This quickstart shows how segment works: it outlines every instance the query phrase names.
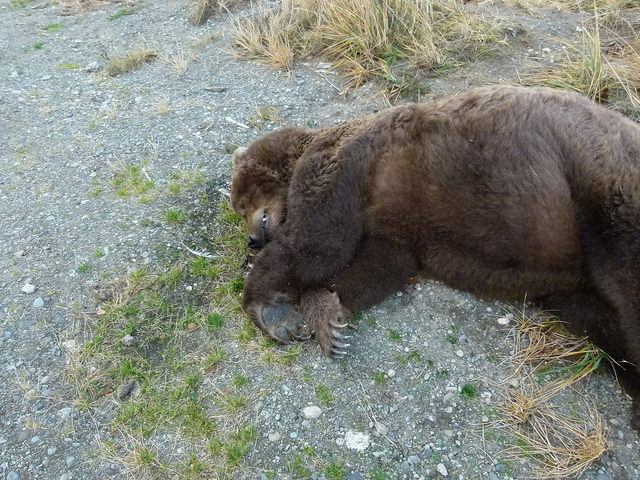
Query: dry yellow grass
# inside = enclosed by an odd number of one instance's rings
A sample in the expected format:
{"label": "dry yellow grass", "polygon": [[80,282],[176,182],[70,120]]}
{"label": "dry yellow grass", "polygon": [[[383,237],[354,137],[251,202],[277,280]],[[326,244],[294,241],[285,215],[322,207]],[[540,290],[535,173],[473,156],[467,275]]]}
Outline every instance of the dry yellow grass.
{"label": "dry yellow grass", "polygon": [[589,401],[581,397],[577,391],[572,391],[572,398],[579,398],[570,407],[557,399],[597,369],[605,355],[585,339],[570,335],[556,319],[540,313],[530,316],[523,313],[514,329],[514,356],[515,367],[512,377],[519,377],[518,387],[507,390],[500,420],[516,439],[516,446],[509,448],[505,453],[516,458],[527,457],[534,466],[533,476],[538,479],[566,478],[579,475],[608,450],[608,443],[600,415],[594,410]]}
{"label": "dry yellow grass", "polygon": [[143,64],[151,61],[156,58],[157,54],[154,50],[147,48],[142,48],[127,53],[121,56],[109,58],[106,68],[106,73],[110,76],[114,76],[122,74],[138,68]]}
{"label": "dry yellow grass", "polygon": [[402,0],[284,0],[279,10],[263,10],[250,17],[237,20],[234,27],[234,50],[238,55],[260,60],[276,68],[290,69],[295,58],[318,56],[332,62],[334,67],[349,79],[349,87],[357,87],[370,78],[381,78],[392,84],[399,84],[392,71],[394,65],[434,68],[443,63],[460,63],[476,58],[494,50],[496,45],[505,43],[500,24],[469,13],[459,0],[420,0],[409,2]]}
{"label": "dry yellow grass", "polygon": [[112,3],[126,5],[134,5],[136,2],[132,0],[54,0],[54,2],[60,6],[61,12],[64,15],[72,15],[86,12],[100,7]]}
{"label": "dry yellow grass", "polygon": [[543,84],[575,91],[595,101],[604,102],[615,96],[625,95],[636,110],[640,109],[640,32],[634,31],[632,25],[626,25],[631,30],[624,36],[607,28],[608,38],[602,41],[601,18],[595,14],[592,27],[583,27],[582,44],[578,47],[567,44],[567,58],[560,62],[552,69],[535,74],[524,81],[528,84]]}
{"label": "dry yellow grass", "polygon": [[232,7],[242,3],[242,0],[192,0],[190,1],[188,18],[196,25],[200,25],[207,21],[210,18]]}
{"label": "dry yellow grass", "polygon": [[603,426],[602,418],[594,409],[590,409],[585,419],[572,415],[563,414],[558,408],[544,405],[529,418],[525,428],[511,429],[516,438],[516,445],[507,450],[506,454],[517,458],[525,456],[533,463],[533,476],[537,479],[555,479],[574,478],[585,471],[609,449],[606,432]]}

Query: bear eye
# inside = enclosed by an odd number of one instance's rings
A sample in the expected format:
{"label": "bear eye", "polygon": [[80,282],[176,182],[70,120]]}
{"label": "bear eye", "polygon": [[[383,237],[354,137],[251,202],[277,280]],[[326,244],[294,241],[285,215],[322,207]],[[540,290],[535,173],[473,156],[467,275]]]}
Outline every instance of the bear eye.
{"label": "bear eye", "polygon": [[263,224],[267,223],[267,221],[268,217],[266,213],[264,213],[262,217],[262,222]]}

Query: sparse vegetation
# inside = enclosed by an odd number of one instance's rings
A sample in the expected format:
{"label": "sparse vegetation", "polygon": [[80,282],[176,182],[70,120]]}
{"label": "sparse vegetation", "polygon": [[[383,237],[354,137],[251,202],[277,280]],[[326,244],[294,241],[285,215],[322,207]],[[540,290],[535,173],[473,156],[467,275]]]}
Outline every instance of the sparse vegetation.
{"label": "sparse vegetation", "polygon": [[[123,395],[110,426],[109,442],[101,445],[99,454],[126,464],[148,476],[156,476],[169,471],[186,478],[200,470],[224,476],[239,466],[257,436],[256,428],[248,421],[246,411],[252,399],[247,388],[250,379],[241,372],[236,373],[224,388],[202,388],[205,381],[228,362],[230,355],[217,339],[221,331],[245,329],[238,303],[238,276],[246,250],[244,238],[246,234],[236,216],[232,215],[227,205],[222,203],[217,209],[219,232],[213,242],[226,246],[223,258],[185,258],[177,252],[155,271],[138,269],[99,288],[96,292],[100,305],[99,314],[90,319],[91,333],[84,346],[68,353],[73,357],[67,379],[76,386],[78,407],[89,408],[112,395]],[[176,432],[190,446],[183,458],[167,458],[158,447],[155,434],[160,430]],[[128,382],[130,393],[118,393]],[[187,288],[196,283],[203,286],[197,291]]]}
{"label": "sparse vegetation", "polygon": [[514,457],[525,456],[534,462],[536,478],[565,478],[579,475],[608,450],[608,444],[601,418],[589,402],[580,401],[572,405],[570,416],[553,400],[598,369],[603,359],[603,353],[585,340],[569,334],[556,319],[539,314],[529,316],[523,313],[518,322],[515,333],[515,367],[514,376],[520,377],[518,389],[510,388],[505,397],[502,418],[518,441],[518,446],[507,450]]}
{"label": "sparse vegetation", "polygon": [[139,68],[145,63],[152,61],[157,57],[157,53],[153,50],[148,48],[143,48],[131,51],[121,56],[110,57],[106,66],[106,71],[109,76],[115,76],[126,73]]}
{"label": "sparse vegetation", "polygon": [[605,50],[601,36],[602,29],[600,25],[602,19],[596,15],[592,26],[582,26],[582,41],[580,46],[565,44],[567,48],[567,57],[554,68],[525,79],[526,83],[542,84],[574,91],[584,95],[595,101],[603,103],[625,94],[636,110],[640,111],[640,63],[638,63],[640,43],[638,32],[632,32],[631,41],[609,30],[611,37],[605,44],[609,45]]}
{"label": "sparse vegetation", "polygon": [[190,7],[188,16],[192,23],[199,25],[203,24],[210,18],[221,13],[221,12],[226,10],[241,3],[243,0],[190,0]]}
{"label": "sparse vegetation", "polygon": [[112,183],[116,190],[118,196],[123,197],[135,196],[139,197],[153,188],[154,183],[146,172],[145,165],[140,166],[128,164],[115,167],[115,171],[113,176]]}

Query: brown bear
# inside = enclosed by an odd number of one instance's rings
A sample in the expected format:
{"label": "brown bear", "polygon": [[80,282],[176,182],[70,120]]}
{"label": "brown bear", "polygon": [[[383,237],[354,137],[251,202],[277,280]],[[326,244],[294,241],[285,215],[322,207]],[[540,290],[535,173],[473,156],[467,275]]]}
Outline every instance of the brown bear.
{"label": "brown bear", "polygon": [[[343,354],[347,345],[340,331],[344,315],[372,306],[403,286],[409,278],[419,273],[481,296],[497,299],[540,299],[544,308],[555,311],[576,332],[585,333],[615,358],[640,366],[640,126],[578,95],[553,89],[498,86],[475,89],[456,96],[425,104],[399,106],[370,117],[323,130],[288,128],[266,135],[234,155],[232,206],[250,225],[249,244],[264,246],[246,280],[243,305],[253,322],[267,334],[283,343],[314,332],[325,353]],[[626,365],[630,386],[640,389],[637,367]]]}

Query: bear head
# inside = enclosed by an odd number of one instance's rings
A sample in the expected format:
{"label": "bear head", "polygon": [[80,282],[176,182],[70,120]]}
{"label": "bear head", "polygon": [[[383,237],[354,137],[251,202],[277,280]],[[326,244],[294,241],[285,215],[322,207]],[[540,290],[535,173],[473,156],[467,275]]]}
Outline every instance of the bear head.
{"label": "bear head", "polygon": [[239,147],[233,154],[233,169],[231,191],[231,201],[233,209],[244,219],[248,228],[248,245],[252,248],[262,248],[274,235],[286,219],[288,189],[296,163],[313,137],[313,132],[302,128],[287,127],[268,134],[254,141],[247,148]]}

